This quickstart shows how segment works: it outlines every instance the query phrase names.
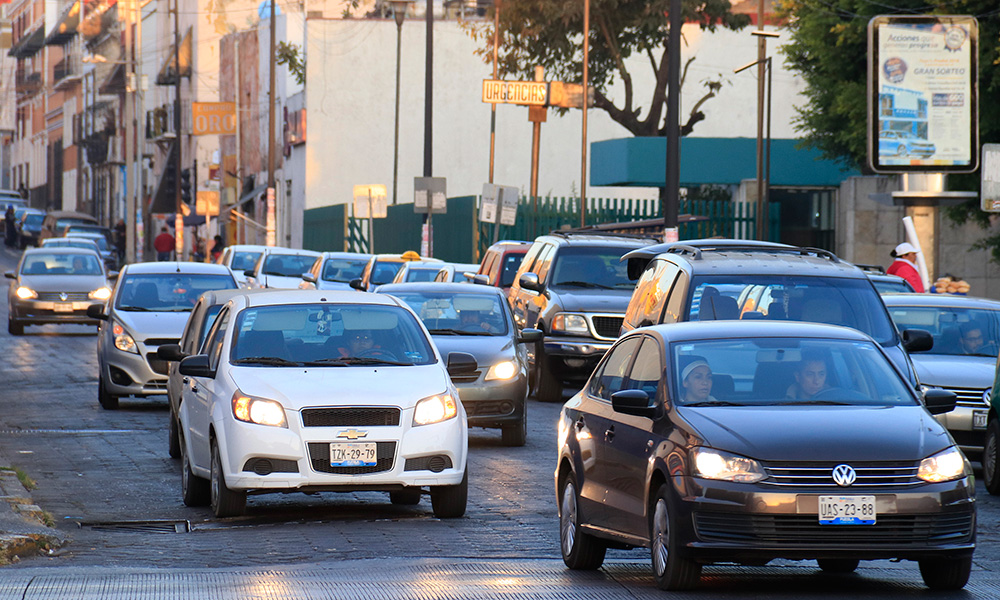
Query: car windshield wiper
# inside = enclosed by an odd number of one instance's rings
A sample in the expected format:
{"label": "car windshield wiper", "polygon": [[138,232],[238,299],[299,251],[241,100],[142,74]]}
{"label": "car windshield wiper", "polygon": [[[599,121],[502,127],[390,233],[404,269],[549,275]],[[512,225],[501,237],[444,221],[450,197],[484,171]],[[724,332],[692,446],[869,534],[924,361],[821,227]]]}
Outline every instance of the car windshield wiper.
{"label": "car windshield wiper", "polygon": [[343,367],[350,366],[351,363],[342,358],[325,358],[309,361],[303,363],[304,366],[328,366]]}
{"label": "car windshield wiper", "polygon": [[773,405],[780,406],[805,405],[843,406],[851,405],[851,403],[831,400],[791,400],[793,401],[778,402]]}
{"label": "car windshield wiper", "polygon": [[300,366],[304,363],[287,360],[279,357],[267,356],[260,356],[256,357],[249,357],[238,359],[231,362],[234,364],[257,364],[271,366]]}
{"label": "car windshield wiper", "polygon": [[347,365],[383,365],[406,366],[412,366],[413,362],[405,362],[369,357],[344,357],[336,360]]}
{"label": "car windshield wiper", "polygon": [[614,289],[610,287],[600,284],[590,282],[578,281],[565,281],[552,284],[558,286],[568,286],[588,288],[609,289]]}
{"label": "car windshield wiper", "polygon": [[263,274],[266,275],[280,276],[284,277],[288,277],[291,276],[280,272],[270,271],[264,271]]}
{"label": "car windshield wiper", "polygon": [[447,335],[470,336],[491,336],[495,334],[483,331],[472,331],[450,328],[446,328],[444,329],[432,329],[428,331],[433,335]]}
{"label": "car windshield wiper", "polygon": [[148,312],[155,312],[154,310],[146,307],[136,306],[119,306],[117,310],[125,311]]}
{"label": "car windshield wiper", "polygon": [[719,400],[712,400],[710,401],[705,401],[690,403],[686,403],[682,406],[694,407],[717,406],[747,406],[742,403],[737,403],[729,401]]}

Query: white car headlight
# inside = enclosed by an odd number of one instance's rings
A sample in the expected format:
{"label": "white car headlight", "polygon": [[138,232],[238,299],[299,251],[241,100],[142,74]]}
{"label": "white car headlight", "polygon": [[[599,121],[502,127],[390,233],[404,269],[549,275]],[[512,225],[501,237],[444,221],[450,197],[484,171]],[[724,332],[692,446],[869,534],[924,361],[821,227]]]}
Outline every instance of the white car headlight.
{"label": "white car headlight", "polygon": [[944,482],[961,478],[969,474],[969,466],[964,456],[957,447],[953,446],[921,461],[917,475],[922,480],[933,483]]}
{"label": "white car headlight", "polygon": [[239,421],[277,427],[287,427],[284,408],[279,402],[247,396],[237,390],[232,397],[232,408],[234,417]]}
{"label": "white car headlight", "polygon": [[441,422],[453,418],[457,415],[457,404],[454,398],[448,393],[443,393],[423,399],[417,402],[414,411],[413,423],[415,426],[431,424]]}
{"label": "white car headlight", "polygon": [[113,323],[112,331],[114,339],[114,344],[116,348],[124,352],[128,352],[139,353],[137,345],[132,337],[120,323]]}
{"label": "white car headlight", "polygon": [[698,447],[691,451],[692,476],[709,479],[747,483],[753,483],[764,479],[766,475],[760,464],[753,459],[713,449]]}
{"label": "white car headlight", "polygon": [[553,319],[551,325],[552,332],[561,332],[573,334],[589,334],[589,330],[586,319],[583,315],[567,313],[557,313]]}
{"label": "white car headlight", "polygon": [[518,370],[517,364],[510,360],[499,362],[491,366],[485,378],[485,381],[498,380],[507,380],[512,378],[517,374]]}
{"label": "white car headlight", "polygon": [[17,297],[23,300],[37,298],[37,293],[33,290],[24,286],[20,286],[16,289],[15,293]]}
{"label": "white car headlight", "polygon": [[87,296],[91,299],[106,301],[111,297],[112,291],[109,287],[102,287],[97,289],[90,292]]}

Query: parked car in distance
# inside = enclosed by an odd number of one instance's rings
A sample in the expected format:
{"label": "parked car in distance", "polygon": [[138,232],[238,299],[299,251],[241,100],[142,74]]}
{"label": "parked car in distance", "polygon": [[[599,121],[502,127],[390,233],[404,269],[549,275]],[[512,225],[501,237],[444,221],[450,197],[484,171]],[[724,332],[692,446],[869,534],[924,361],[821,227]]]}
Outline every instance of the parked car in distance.
{"label": "parked car in distance", "polygon": [[315,251],[275,247],[269,247],[264,251],[254,267],[246,272],[246,288],[257,288],[297,289],[302,280],[302,275],[308,272],[321,253]]}
{"label": "parked car in distance", "polygon": [[[64,239],[84,239],[92,241],[96,244],[103,261],[109,270],[116,270],[118,267],[118,254],[115,246],[109,245],[107,238],[103,233],[97,232],[81,231],[74,227],[72,232],[68,229]],[[58,238],[48,238],[51,239],[60,239]]]}
{"label": "parked car in distance", "polygon": [[517,327],[544,331],[544,339],[536,344],[529,356],[534,395],[540,401],[560,401],[564,382],[582,383],[588,377],[597,363],[619,334],[626,307],[631,297],[634,284],[628,277],[621,257],[630,251],[653,244],[654,239],[610,234],[555,232],[537,238],[522,262],[508,297]]}
{"label": "parked car in distance", "polygon": [[156,355],[159,346],[178,343],[190,312],[201,295],[211,290],[236,288],[236,283],[228,267],[202,263],[165,261],[127,264],[119,274],[111,297],[106,306],[94,305],[86,311],[90,317],[101,321],[97,344],[98,370],[98,400],[101,407],[110,410],[118,409],[120,397],[131,396],[142,397],[161,396],[167,393],[168,364]]}
{"label": "parked car in distance", "polygon": [[108,285],[107,274],[96,252],[92,250],[73,248],[34,248],[25,250],[16,270],[4,274],[11,281],[8,294],[8,332],[12,335],[23,335],[25,326],[58,323],[71,323],[96,325],[100,322],[88,316],[88,308],[93,305],[99,306],[112,295]]}
{"label": "parked car in distance", "polygon": [[447,367],[414,313],[392,296],[325,290],[289,290],[235,296],[222,309],[210,331],[202,353],[182,359],[178,371],[189,379],[180,406],[183,500],[189,507],[209,503],[217,518],[244,513],[248,493],[338,491],[386,491],[395,504],[417,504],[427,487],[435,517],[454,518],[465,514],[468,493],[466,415],[449,376],[476,369],[473,357],[459,353],[450,354]]}
{"label": "parked car in distance", "polygon": [[51,237],[61,237],[65,228],[70,225],[76,224],[98,226],[99,224],[96,218],[89,214],[73,211],[50,211],[46,215],[43,221],[39,236],[39,240],[43,240]]}
{"label": "parked car in distance", "polygon": [[416,261],[427,262],[442,262],[437,259],[420,256],[417,252],[409,251],[400,254],[375,254],[369,260],[362,273],[361,277],[350,282],[352,289],[371,292],[376,286],[392,282],[396,274],[405,263]]}
{"label": "parked car in distance", "polygon": [[464,352],[473,356],[478,364],[475,371],[452,376],[452,381],[466,410],[470,426],[501,429],[504,446],[522,446],[526,443],[527,423],[526,407],[528,364],[524,344],[540,341],[541,331],[528,329],[519,333],[514,325],[509,306],[501,289],[442,282],[426,283],[389,284],[377,287],[376,293],[391,295],[403,301],[415,312],[429,332],[438,350],[444,355],[454,352]]}
{"label": "parked car in distance", "polygon": [[351,290],[350,282],[355,279],[360,278],[372,255],[366,254],[346,252],[323,252],[315,261],[309,271],[302,275],[302,281],[299,285],[299,289],[316,289]]}
{"label": "parked car in distance", "polygon": [[224,304],[237,295],[263,291],[242,289],[208,290],[200,296],[190,313],[178,344],[167,344],[157,347],[157,358],[168,363],[168,373],[167,394],[169,403],[168,432],[168,453],[171,458],[181,458],[179,439],[179,425],[178,416],[185,377],[178,372],[179,361],[188,356],[198,354],[202,347],[212,324]]}
{"label": "parked car in distance", "polygon": [[509,296],[509,291],[515,280],[519,268],[524,257],[533,243],[522,241],[500,241],[490,246],[485,253],[477,272],[483,279],[475,278],[474,281],[503,289],[504,293]]}
{"label": "parked car in distance", "polygon": [[564,405],[558,423],[559,451],[555,476],[563,560],[572,569],[596,569],[602,564],[607,547],[650,547],[655,582],[662,590],[686,590],[698,585],[702,566],[723,561],[759,565],[777,558],[817,561],[820,569],[832,573],[853,573],[861,560],[896,559],[917,561],[925,586],[937,590],[960,590],[969,580],[976,535],[975,486],[971,466],[944,427],[931,416],[954,409],[954,393],[931,389],[921,397],[885,354],[882,345],[855,329],[827,325],[774,321],[682,322],[642,328],[623,335],[597,368],[585,387]]}
{"label": "parked car in distance", "polygon": [[688,321],[725,320],[787,320],[823,323],[853,327],[877,340],[915,388],[919,384],[907,351],[928,350],[934,342],[928,333],[918,329],[898,332],[873,284],[861,270],[826,250],[744,240],[706,239],[656,245],[634,251],[625,256],[630,276],[638,279],[622,325],[623,332],[647,325]]}
{"label": "parked car in distance", "polygon": [[94,236],[99,235],[103,237],[107,246],[114,248],[115,234],[110,228],[95,225],[79,224],[69,224],[61,230],[61,237],[80,236]]}
{"label": "parked car in distance", "polygon": [[100,256],[100,247],[95,240],[86,238],[70,237],[60,237],[56,238],[49,238],[42,240],[39,247],[44,248],[80,248],[92,250]]}
{"label": "parked car in distance", "polygon": [[21,194],[16,190],[6,190],[0,189],[0,208],[5,211],[8,206],[14,206],[15,209],[27,206],[27,200],[21,196]]}
{"label": "parked car in distance", "polygon": [[470,282],[478,269],[480,265],[472,263],[445,263],[438,271],[433,280],[437,282],[447,282],[466,283]]}
{"label": "parked car in distance", "polygon": [[916,293],[911,284],[902,277],[887,274],[885,268],[880,265],[854,264],[866,274],[880,294],[891,293]]}
{"label": "parked car in distance", "polygon": [[45,217],[45,212],[41,210],[25,207],[15,209],[16,227],[18,235],[18,247],[23,250],[28,246],[38,246],[42,223]]}
{"label": "parked car in distance", "polygon": [[244,287],[246,283],[246,276],[245,271],[252,270],[263,253],[269,247],[260,245],[237,244],[225,247],[217,262],[217,263],[230,268],[240,287]]}
{"label": "parked car in distance", "polygon": [[883,294],[882,298],[898,330],[921,329],[930,333],[933,338],[932,349],[909,353],[922,389],[944,389],[954,392],[958,398],[956,410],[938,416],[966,455],[974,459],[979,458],[983,450],[986,435],[989,404],[989,393],[992,388],[1000,338],[1000,302],[973,297],[942,294]]}
{"label": "parked car in distance", "polygon": [[430,262],[418,261],[410,261],[402,264],[390,283],[404,283],[427,282],[433,281],[444,263],[439,261]]}

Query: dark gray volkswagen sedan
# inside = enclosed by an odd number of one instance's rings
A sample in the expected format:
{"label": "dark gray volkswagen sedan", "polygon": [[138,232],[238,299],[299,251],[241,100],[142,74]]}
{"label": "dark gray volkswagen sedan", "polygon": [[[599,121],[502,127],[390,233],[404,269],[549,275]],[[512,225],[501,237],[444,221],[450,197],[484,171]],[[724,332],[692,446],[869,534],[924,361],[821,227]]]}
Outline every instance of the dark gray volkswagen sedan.
{"label": "dark gray volkswagen sedan", "polygon": [[955,408],[955,394],[946,390],[927,390],[922,400],[876,342],[856,330],[827,325],[763,321],[665,324],[634,330],[613,345],[584,388],[564,405],[559,421],[559,452],[555,476],[563,560],[572,569],[595,569],[602,564],[606,548],[650,547],[656,583],[663,589],[689,589],[698,583],[702,565],[720,562],[761,564],[773,559],[816,560],[823,571],[846,573],[858,568],[859,560],[898,559],[917,561],[925,584],[932,589],[960,589],[968,581],[975,544],[975,502],[972,470],[946,429],[932,416]]}

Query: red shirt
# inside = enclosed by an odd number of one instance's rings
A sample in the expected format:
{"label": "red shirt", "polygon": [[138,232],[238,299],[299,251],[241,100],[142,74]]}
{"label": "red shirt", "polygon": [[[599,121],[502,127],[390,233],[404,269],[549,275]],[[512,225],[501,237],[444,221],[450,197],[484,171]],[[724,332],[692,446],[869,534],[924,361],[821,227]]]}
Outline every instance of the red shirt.
{"label": "red shirt", "polygon": [[916,292],[921,293],[925,291],[922,280],[917,270],[913,264],[902,258],[896,258],[887,271],[887,274],[899,276],[909,282]]}
{"label": "red shirt", "polygon": [[153,244],[156,251],[163,253],[173,251],[175,248],[175,238],[167,232],[163,232],[156,237]]}

